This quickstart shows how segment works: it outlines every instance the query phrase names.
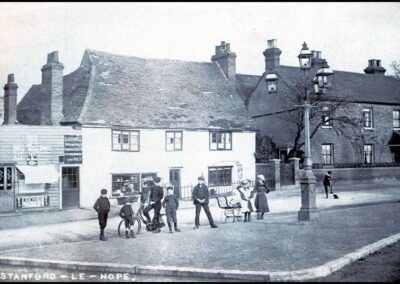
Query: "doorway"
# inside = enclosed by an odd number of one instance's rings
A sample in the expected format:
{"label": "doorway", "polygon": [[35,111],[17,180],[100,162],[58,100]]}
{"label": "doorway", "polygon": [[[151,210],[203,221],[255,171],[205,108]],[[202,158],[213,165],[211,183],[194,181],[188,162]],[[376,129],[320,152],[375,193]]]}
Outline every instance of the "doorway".
{"label": "doorway", "polygon": [[79,167],[63,167],[62,170],[62,208],[65,209],[79,208]]}
{"label": "doorway", "polygon": [[15,193],[14,182],[13,167],[9,166],[0,166],[0,212],[9,212],[14,211],[15,197],[14,199]]}
{"label": "doorway", "polygon": [[174,194],[176,197],[181,198],[180,194],[181,180],[181,174],[180,169],[170,169],[169,179],[171,184],[174,186]]}

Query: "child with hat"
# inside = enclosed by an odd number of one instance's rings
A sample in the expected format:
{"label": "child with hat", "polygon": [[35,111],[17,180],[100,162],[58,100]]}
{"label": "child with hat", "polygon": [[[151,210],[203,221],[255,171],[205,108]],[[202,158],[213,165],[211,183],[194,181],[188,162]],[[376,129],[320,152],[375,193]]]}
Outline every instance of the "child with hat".
{"label": "child with hat", "polygon": [[110,210],[110,204],[109,200],[107,196],[107,190],[105,189],[101,189],[101,195],[96,201],[93,208],[98,213],[98,217],[100,228],[100,240],[102,241],[106,241],[107,239],[104,234],[104,230],[106,226],[107,222],[108,214]]}
{"label": "child with hat", "polygon": [[169,232],[173,234],[172,228],[172,224],[171,224],[173,221],[175,233],[176,232],[180,232],[180,231],[177,227],[177,219],[176,212],[179,206],[179,202],[178,198],[174,195],[174,191],[173,186],[169,184],[168,186],[167,184],[167,195],[163,201],[162,204],[166,211],[168,227],[169,227]]}
{"label": "child with hat", "polygon": [[269,212],[269,208],[266,194],[270,192],[270,190],[265,181],[265,177],[261,174],[257,176],[257,182],[255,188],[256,195],[254,203],[257,210],[258,219],[264,219],[264,214],[265,212]]}

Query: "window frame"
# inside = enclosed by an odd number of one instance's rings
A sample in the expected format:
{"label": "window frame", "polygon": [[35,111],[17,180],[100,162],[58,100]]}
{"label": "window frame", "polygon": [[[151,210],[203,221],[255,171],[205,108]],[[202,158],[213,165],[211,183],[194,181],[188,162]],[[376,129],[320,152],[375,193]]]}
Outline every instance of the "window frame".
{"label": "window frame", "polygon": [[[392,122],[393,128],[393,129],[398,130],[400,130],[400,109],[394,109],[392,112],[392,118],[393,124]],[[395,117],[395,112],[399,113],[398,114],[398,118],[396,120]],[[395,125],[395,121],[397,121],[398,125],[396,127]]]}
{"label": "window frame", "polygon": [[[366,164],[373,164],[375,161],[375,149],[374,144],[364,144],[363,147],[363,163]],[[366,154],[367,152],[365,151],[366,147],[366,146],[370,146],[371,147],[370,154],[371,161],[369,162],[366,161],[366,159],[367,155]]]}
{"label": "window frame", "polygon": [[[209,150],[212,151],[231,151],[233,148],[233,132],[231,131],[209,131]],[[230,138],[229,140],[230,140],[229,146],[230,144],[230,148],[228,148],[226,147],[227,143],[225,142],[227,141],[226,137],[228,133]],[[212,142],[213,138],[213,134],[216,134],[216,143],[214,143]],[[218,147],[220,143],[221,145],[223,140],[224,147],[222,148]],[[216,144],[216,148],[214,149],[212,148],[211,144]],[[218,136],[219,134],[221,139],[218,139]],[[224,137],[224,139],[221,138]],[[220,140],[221,142],[221,143],[219,142]]]}
{"label": "window frame", "polygon": [[[232,186],[232,172],[233,166],[212,166],[208,167],[208,186]],[[214,183],[212,178],[214,178],[210,173],[210,171],[218,171],[220,170],[224,171],[229,170],[229,181],[225,183],[223,179],[221,183],[220,181]],[[225,178],[224,175],[225,173],[224,172],[222,173],[223,177],[221,178]],[[215,177],[218,178],[218,177],[219,176]]]}
{"label": "window frame", "polygon": [[[373,118],[373,108],[371,107],[363,107],[362,114],[362,118],[363,128],[366,129],[373,129],[374,125]],[[364,113],[366,113],[368,112],[370,116],[369,115],[370,126],[365,126],[365,122],[366,122],[365,118]]]}
{"label": "window frame", "polygon": [[[140,131],[138,130],[115,129],[111,129],[111,149],[112,151],[121,152],[140,152]],[[136,132],[137,140],[137,149],[132,149],[132,134]],[[118,139],[119,141],[117,145],[119,145],[119,149],[116,148],[114,142],[114,134],[120,135]],[[123,135],[127,133],[128,135],[128,143],[123,143]],[[123,144],[128,145],[128,149],[123,149]]]}
{"label": "window frame", "polygon": [[[165,132],[165,150],[166,152],[183,151],[183,131],[181,130],[168,130],[166,131]],[[174,135],[174,142],[170,144],[168,144],[168,133],[173,133]],[[176,148],[176,134],[179,133],[180,135],[180,140],[181,138],[180,145],[180,149],[178,148]],[[173,149],[168,150],[168,145],[173,145]]]}
{"label": "window frame", "polygon": [[324,128],[332,128],[333,126],[333,122],[332,120],[328,120],[327,125],[326,122],[324,120],[325,117],[329,117],[327,118],[330,119],[330,115],[326,114],[324,114],[325,110],[326,112],[330,112],[330,108],[332,107],[328,106],[323,106],[322,109],[322,123],[321,127]]}
{"label": "window frame", "polygon": [[[323,143],[321,146],[321,151],[323,164],[326,165],[333,165],[334,163],[334,144],[332,143]],[[324,151],[324,146],[330,146],[329,151],[330,149],[329,154],[325,154]],[[325,163],[325,158],[323,158],[327,156],[331,157],[330,158],[330,163]]]}

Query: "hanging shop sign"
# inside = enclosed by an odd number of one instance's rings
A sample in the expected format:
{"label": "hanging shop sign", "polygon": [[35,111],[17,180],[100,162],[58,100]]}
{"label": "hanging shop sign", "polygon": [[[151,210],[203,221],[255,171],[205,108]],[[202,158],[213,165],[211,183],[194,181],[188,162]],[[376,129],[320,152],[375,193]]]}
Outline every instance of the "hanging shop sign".
{"label": "hanging shop sign", "polygon": [[81,164],[82,162],[82,136],[80,135],[64,135],[64,163],[67,164]]}
{"label": "hanging shop sign", "polygon": [[39,196],[21,196],[16,198],[17,208],[32,208],[45,207],[49,206],[49,196],[45,195],[41,195]]}

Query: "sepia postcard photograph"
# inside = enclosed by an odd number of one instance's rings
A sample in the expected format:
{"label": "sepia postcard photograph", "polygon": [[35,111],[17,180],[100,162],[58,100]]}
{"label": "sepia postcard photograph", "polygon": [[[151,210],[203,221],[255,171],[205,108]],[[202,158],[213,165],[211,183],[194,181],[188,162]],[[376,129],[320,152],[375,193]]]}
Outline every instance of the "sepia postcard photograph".
{"label": "sepia postcard photograph", "polygon": [[0,52],[0,282],[394,282],[400,279],[400,2],[31,2],[1,2]]}

